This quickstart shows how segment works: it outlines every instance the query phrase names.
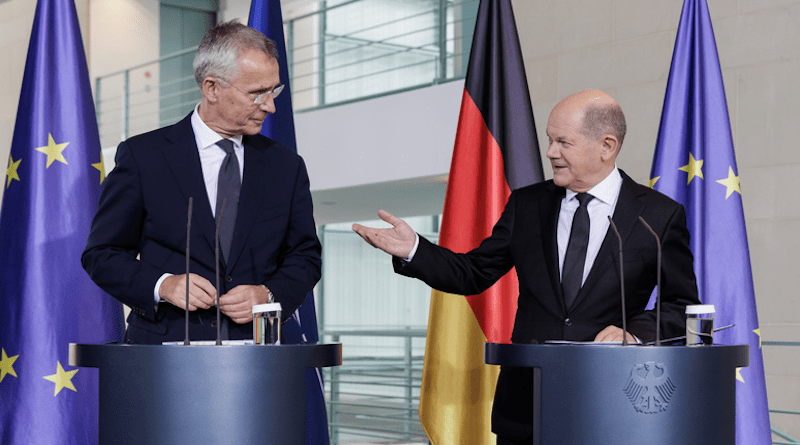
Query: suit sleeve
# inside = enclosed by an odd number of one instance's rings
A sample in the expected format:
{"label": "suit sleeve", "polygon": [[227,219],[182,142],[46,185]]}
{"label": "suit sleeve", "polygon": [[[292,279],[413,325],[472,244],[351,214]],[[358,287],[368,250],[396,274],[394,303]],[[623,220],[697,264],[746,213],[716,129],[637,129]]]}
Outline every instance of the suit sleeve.
{"label": "suit sleeve", "polygon": [[263,283],[274,293],[276,301],[281,303],[284,318],[288,318],[303,302],[306,297],[321,277],[321,246],[316,233],[308,173],[304,163],[301,158],[295,179],[290,219],[281,248],[277,270]]}
{"label": "suit sleeve", "polygon": [[412,261],[408,263],[393,257],[394,270],[399,274],[420,279],[433,288],[445,292],[463,295],[475,295],[481,293],[490,287],[513,267],[513,260],[511,254],[511,242],[516,206],[515,194],[512,194],[500,218],[493,228],[490,236],[482,241],[478,247],[466,253],[456,253],[446,248],[434,245],[424,238],[420,236],[420,245]]}
{"label": "suit sleeve", "polygon": [[[662,245],[662,269],[661,296],[662,300],[661,315],[661,339],[682,336],[685,332],[685,306],[699,303],[695,274],[693,270],[693,257],[689,245],[689,232],[686,226],[686,220],[685,211],[683,205],[677,205],[666,225],[663,233],[659,234]],[[655,340],[655,325],[656,315],[655,310],[650,310],[633,317],[629,320],[628,331],[646,342]]]}
{"label": "suit sleeve", "polygon": [[116,166],[106,179],[96,214],[93,220],[86,248],[81,258],[83,266],[93,281],[105,291],[130,307],[136,313],[150,320],[155,320],[155,308],[153,294],[155,283],[163,272],[138,260],[143,224],[145,216],[140,172],[132,150],[127,142],[122,142],[118,147],[115,160]]}

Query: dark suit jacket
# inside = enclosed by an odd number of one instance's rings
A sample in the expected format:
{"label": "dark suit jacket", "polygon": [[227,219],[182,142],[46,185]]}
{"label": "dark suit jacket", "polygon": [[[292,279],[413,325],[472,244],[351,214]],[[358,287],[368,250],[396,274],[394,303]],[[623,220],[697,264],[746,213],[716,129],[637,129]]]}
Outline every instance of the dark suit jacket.
{"label": "dark suit jacket", "polygon": [[[622,326],[619,268],[619,242],[610,227],[591,270],[572,307],[565,307],[560,284],[556,232],[561,200],[566,190],[548,181],[514,191],[492,233],[479,247],[465,254],[457,254],[421,239],[418,251],[410,263],[404,264],[395,258],[395,268],[398,273],[419,278],[435,289],[455,294],[472,295],[481,293],[515,266],[519,281],[519,295],[512,342],[519,343],[543,342],[550,339],[581,341],[590,341],[608,325]],[[641,215],[658,234],[662,242],[662,339],[682,335],[685,324],[685,305],[699,303],[683,206],[656,191],[638,184],[621,171],[623,182],[613,218],[623,240],[627,319],[627,330],[643,341],[655,340],[655,313],[644,310],[656,283],[657,246],[654,238],[638,220]],[[492,418],[493,432],[522,441],[531,435],[532,404],[531,369],[506,367],[501,369],[496,391]]]}
{"label": "dark suit jacket", "polygon": [[[97,214],[94,219],[82,263],[91,278],[104,290],[132,309],[126,340],[137,343],[153,343],[182,340],[184,336],[184,311],[167,303],[154,304],[154,287],[163,273],[185,274],[186,225],[188,200],[193,197],[190,270],[215,284],[215,222],[203,179],[200,160],[189,115],[175,125],[133,137],[119,145],[116,156],[116,166],[105,180]],[[229,260],[221,261],[220,282],[222,294],[240,284],[265,284],[282,305],[284,319],[291,315],[320,278],[320,245],[316,234],[307,172],[303,161],[296,153],[261,135],[244,137],[244,170],[234,236]],[[216,338],[216,309],[194,311],[190,317],[190,337],[195,340]],[[239,325],[229,320],[230,339],[252,338],[252,324]]]}

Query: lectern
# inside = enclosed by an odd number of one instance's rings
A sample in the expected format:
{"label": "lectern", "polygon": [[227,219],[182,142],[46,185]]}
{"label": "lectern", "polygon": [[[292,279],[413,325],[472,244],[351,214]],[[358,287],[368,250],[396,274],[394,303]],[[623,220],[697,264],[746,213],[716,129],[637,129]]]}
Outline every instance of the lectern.
{"label": "lectern", "polygon": [[501,344],[486,343],[484,361],[488,364],[533,368],[534,406],[534,445],[572,444],[597,444],[735,444],[735,400],[736,368],[749,366],[749,346],[630,346],[579,344],[549,345]]}
{"label": "lectern", "polygon": [[202,443],[259,444],[304,444],[306,407],[305,400],[306,368],[341,365],[341,344],[303,345],[170,346],[111,344],[70,344],[70,366],[99,367],[99,443],[104,444],[195,444]]}

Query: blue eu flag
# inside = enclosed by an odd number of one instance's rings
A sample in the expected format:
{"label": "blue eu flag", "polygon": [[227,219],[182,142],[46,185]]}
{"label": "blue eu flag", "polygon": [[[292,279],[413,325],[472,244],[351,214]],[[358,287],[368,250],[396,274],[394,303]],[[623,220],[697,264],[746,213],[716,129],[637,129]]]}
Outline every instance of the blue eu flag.
{"label": "blue eu flag", "polygon": [[6,171],[0,222],[0,383],[0,444],[77,444],[96,443],[98,436],[98,370],[69,367],[68,348],[69,342],[98,343],[120,340],[123,326],[121,305],[95,286],[81,267],[80,260],[98,200],[104,171],[86,61],[73,0],[39,0],[34,19],[11,148]]}
{"label": "blue eu flag", "polygon": [[[276,113],[268,115],[263,124],[261,133],[291,149],[297,151],[288,65],[280,1],[276,0],[252,0],[250,9],[248,25],[260,31],[275,42],[279,53],[279,73],[281,81],[285,86],[284,91],[275,101]],[[329,443],[328,427],[321,373],[318,369],[308,369],[306,381],[306,443],[316,445]],[[314,296],[312,291],[300,307],[286,323],[283,328],[285,342],[291,344],[316,343],[318,339],[318,332]]]}
{"label": "blue eu flag", "polygon": [[771,444],[771,437],[761,347],[761,336],[758,323],[740,186],[723,83],[713,30],[705,0],[685,0],[678,30],[653,163],[650,185],[685,205],[700,299],[703,303],[716,305],[715,327],[736,324],[733,328],[715,334],[715,344],[750,344],[750,366],[736,370],[736,436],[738,444]]}

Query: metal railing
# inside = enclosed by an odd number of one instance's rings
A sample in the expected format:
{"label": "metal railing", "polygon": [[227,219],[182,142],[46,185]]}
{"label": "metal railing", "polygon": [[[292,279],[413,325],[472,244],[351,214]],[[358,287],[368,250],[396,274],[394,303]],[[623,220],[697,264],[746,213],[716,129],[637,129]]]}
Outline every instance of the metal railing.
{"label": "metal railing", "polygon": [[[294,112],[300,112],[353,102],[420,88],[463,78],[465,74],[479,0],[349,0],[336,2],[323,0],[309,3],[311,11],[284,21]],[[95,78],[95,103],[102,147],[111,147],[130,136],[174,123],[190,112],[201,96],[191,72],[191,66],[196,46],[145,63]]]}
{"label": "metal railing", "polygon": [[[325,1],[318,2],[316,10],[285,21],[289,62],[291,67],[293,101],[296,110],[309,110],[436,84],[464,77],[475,23],[478,0],[426,0],[404,1],[374,0],[351,0],[336,3]],[[319,36],[303,43],[297,33],[309,31]]]}
{"label": "metal railing", "polygon": [[[378,440],[382,443],[391,444],[427,443],[428,439],[421,426],[418,413],[423,360],[424,345],[425,329],[398,329],[392,330],[322,331],[321,335],[324,340],[336,343],[345,337],[342,366],[324,368],[324,375],[331,441],[332,445]],[[385,346],[376,346],[381,341]]]}
{"label": "metal railing", "polygon": [[[795,445],[800,444],[800,439],[797,438],[777,427],[771,425],[771,430],[772,434],[776,435],[787,441],[779,441],[773,440],[773,445]],[[769,412],[779,414],[789,414],[797,416],[800,416],[800,411],[772,410],[770,408]],[[800,417],[798,417],[798,421],[800,421]]]}
{"label": "metal railing", "polygon": [[[800,439],[785,431],[771,422],[771,430],[772,434],[779,437],[784,440],[773,440],[773,445],[796,445],[800,444]],[[791,415],[794,420],[791,423],[791,425],[796,425],[800,424],[800,411],[774,409],[770,409],[769,414],[782,414]],[[762,348],[766,346],[795,347],[800,347],[800,342],[778,341],[762,341]]]}

